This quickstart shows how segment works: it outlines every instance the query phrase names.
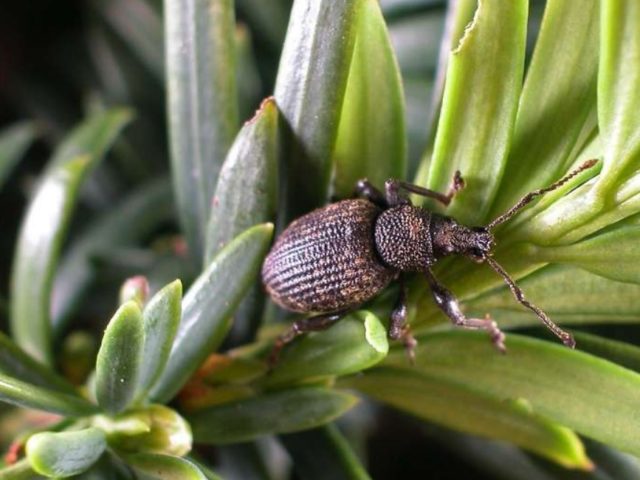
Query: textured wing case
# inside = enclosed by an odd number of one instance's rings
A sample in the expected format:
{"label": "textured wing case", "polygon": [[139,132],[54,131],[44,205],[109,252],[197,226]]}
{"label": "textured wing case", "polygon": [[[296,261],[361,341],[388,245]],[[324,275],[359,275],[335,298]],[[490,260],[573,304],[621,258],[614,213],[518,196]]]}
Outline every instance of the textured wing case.
{"label": "textured wing case", "polygon": [[385,267],[377,257],[374,242],[374,223],[381,210],[373,204],[364,200],[344,200],[316,210],[296,220],[280,235],[263,264],[262,275],[265,286],[272,299],[285,309],[300,312],[331,312],[355,307],[377,295],[395,276],[395,271]]}

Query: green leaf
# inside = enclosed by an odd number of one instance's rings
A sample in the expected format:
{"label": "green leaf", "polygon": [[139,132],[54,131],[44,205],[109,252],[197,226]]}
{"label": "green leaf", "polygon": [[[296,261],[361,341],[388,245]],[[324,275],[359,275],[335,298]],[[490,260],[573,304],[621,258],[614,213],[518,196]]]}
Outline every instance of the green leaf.
{"label": "green leaf", "polygon": [[604,165],[593,194],[612,198],[618,188],[621,181],[625,179],[640,166],[640,124],[637,113],[640,109],[640,91],[637,87],[640,82],[640,66],[637,61],[640,56],[640,4],[633,0],[607,1],[602,3],[600,47],[600,65],[598,75],[598,122],[604,145]]}
{"label": "green leaf", "polygon": [[[640,403],[640,375],[602,359],[552,343],[511,334],[507,339],[507,355],[498,355],[484,332],[457,331],[420,336],[421,346],[417,351],[415,368],[420,372],[466,385],[472,385],[479,390],[500,399],[524,399],[531,405],[533,412],[573,429],[579,433],[636,455],[640,452],[640,442],[633,422]],[[388,355],[386,364],[401,369],[409,369],[403,352],[399,350]]]}
{"label": "green leaf", "polygon": [[295,383],[305,380],[354,373],[368,368],[382,360],[388,352],[387,329],[374,314],[366,311],[359,311],[343,319],[331,328],[325,331],[307,335],[292,343],[284,349],[274,369],[264,379],[265,385],[270,387]]}
{"label": "green leaf", "polygon": [[232,0],[165,0],[164,7],[167,73],[169,128],[173,177],[180,221],[186,234],[192,258],[199,264],[203,256],[206,226],[220,168],[238,128],[238,103],[236,87],[235,24]]}
{"label": "green leaf", "polygon": [[357,14],[362,8],[363,0],[295,0],[290,16],[287,34],[281,57],[275,88],[275,98],[289,132],[288,142],[290,146],[285,154],[288,178],[287,189],[287,218],[292,218],[324,203],[327,198],[331,172],[331,155],[334,149],[342,107],[356,35]]}
{"label": "green leaf", "polygon": [[281,435],[280,439],[292,458],[294,467],[299,477],[308,480],[320,480],[329,478],[333,480],[366,480],[371,478],[366,471],[347,441],[334,424],[328,424],[326,426],[303,432]]}
{"label": "green leaf", "polygon": [[52,370],[44,366],[35,360],[25,352],[8,337],[4,334],[0,332],[0,372],[31,384],[73,395],[76,394],[75,388],[63,378],[59,376]]}
{"label": "green leaf", "polygon": [[596,92],[598,59],[599,17],[599,3],[588,0],[571,1],[553,0],[547,2],[543,20],[520,99],[512,145],[505,171],[503,184],[493,207],[491,216],[496,216],[506,210],[525,194],[537,188],[548,185],[562,176],[575,159],[575,148],[580,146],[581,133],[583,129],[593,135],[596,130]]}
{"label": "green leaf", "polygon": [[11,288],[11,331],[17,343],[36,358],[47,363],[51,363],[51,331],[50,308],[52,284],[60,251],[78,195],[80,186],[87,174],[101,158],[108,147],[131,117],[129,110],[115,109],[102,114],[91,117],[74,129],[57,149],[29,206],[21,227],[14,259]]}
{"label": "green leaf", "polygon": [[134,470],[138,478],[142,480],[198,480],[217,479],[220,477],[207,475],[193,462],[184,458],[164,455],[140,453],[135,455],[130,455],[126,457],[128,463]]}
{"label": "green leaf", "polygon": [[63,432],[45,432],[36,434],[30,437],[26,444],[26,454],[33,469],[37,472],[51,478],[65,478],[77,475],[89,469],[100,457],[105,450],[107,445],[104,433],[96,428],[88,428],[83,430]]}
{"label": "green leaf", "polygon": [[164,80],[164,53],[162,48],[158,48],[163,42],[162,19],[146,0],[111,0],[107,1],[93,0],[91,5],[117,33],[127,44],[145,66],[160,80]]}
{"label": "green leaf", "polygon": [[457,195],[447,213],[467,224],[476,224],[483,221],[496,194],[508,155],[521,87],[524,61],[527,14],[527,1],[518,0],[505,3],[499,0],[487,0],[480,2],[472,23],[467,28],[457,47],[452,51],[447,70],[447,77],[428,183],[429,188],[446,192],[456,169],[460,170],[467,183],[466,188]]}
{"label": "green leaf", "polygon": [[21,122],[3,129],[0,133],[0,189],[17,163],[21,158],[29,146],[36,138],[37,132],[35,125],[29,122]]}
{"label": "green leaf", "polygon": [[37,480],[45,478],[35,473],[27,459],[25,458],[10,466],[0,469],[0,480]]}
{"label": "green leaf", "polygon": [[144,335],[144,345],[142,355],[143,361],[140,368],[137,396],[144,396],[160,376],[168,360],[181,317],[182,284],[180,280],[176,280],[165,287],[152,297],[144,309],[142,316]]}
{"label": "green leaf", "polygon": [[193,428],[195,442],[210,444],[226,444],[251,440],[260,436],[276,433],[287,433],[305,430],[330,422],[354,406],[357,401],[357,397],[344,392],[320,388],[308,387],[271,393],[205,409],[186,417]]}
{"label": "green leaf", "polygon": [[574,336],[580,350],[587,352],[593,355],[613,362],[619,365],[640,373],[640,348],[627,342],[613,340],[595,335],[582,332],[574,332]]}
{"label": "green leaf", "polygon": [[211,353],[220,345],[231,325],[233,312],[249,287],[253,284],[271,240],[273,229],[273,224],[262,224],[250,228],[230,242],[216,257],[190,288],[184,298],[182,305],[183,315],[166,368],[151,391],[151,397],[160,403],[165,403],[175,395],[191,375],[205,359]]}
{"label": "green leaf", "polygon": [[75,395],[70,395],[45,388],[39,387],[16,379],[6,375],[0,374],[0,400],[15,405],[27,408],[31,408],[72,417],[77,417],[89,415],[99,412],[99,408],[80,397]]}
{"label": "green leaf", "polygon": [[72,243],[63,258],[55,278],[51,309],[54,335],[58,336],[65,327],[74,308],[82,299],[95,277],[96,270],[92,263],[92,259],[95,254],[108,248],[132,245],[144,239],[162,222],[170,218],[173,213],[173,199],[170,184],[166,178],[146,184],[135,191],[103,216],[95,220],[76,241]]}
{"label": "green leaf", "polygon": [[220,172],[207,229],[206,264],[210,263],[217,253],[236,236],[248,228],[256,224],[274,220],[277,201],[277,174],[279,145],[278,128],[278,110],[273,98],[267,98],[252,120],[246,123],[240,131],[229,152]]}
{"label": "green leaf", "polygon": [[134,301],[129,301],[121,306],[111,319],[105,331],[96,362],[96,373],[95,388],[96,398],[100,406],[111,414],[115,414],[121,412],[130,404],[133,399],[141,370],[142,363],[148,359],[142,357],[144,345],[144,329],[142,316],[138,304]]}
{"label": "green leaf", "polygon": [[357,35],[341,114],[334,153],[334,193],[340,198],[352,196],[357,180],[367,178],[375,185],[382,187],[388,178],[406,178],[406,138],[404,97],[399,69],[390,41],[385,22],[377,0],[364,0],[357,17]]}
{"label": "green leaf", "polygon": [[[555,322],[581,324],[606,323],[637,323],[640,313],[640,307],[636,299],[640,296],[640,286],[632,284],[613,281],[574,267],[555,265],[546,267],[526,277],[519,282],[528,299],[541,307]],[[540,321],[534,314],[517,303],[508,289],[504,286],[479,297],[464,302],[468,313],[472,315],[482,316],[487,312],[503,327],[540,326]]]}
{"label": "green leaf", "polygon": [[472,383],[465,384],[442,375],[422,371],[402,370],[394,368],[376,368],[362,375],[341,380],[341,386],[356,389],[376,399],[428,421],[472,434],[511,442],[570,468],[588,469],[591,465],[580,439],[570,430],[535,414],[524,400],[505,400],[498,396],[492,395],[474,387]]}
{"label": "green leaf", "polygon": [[540,243],[573,243],[607,226],[640,211],[640,176],[634,174],[640,164],[640,124],[637,119],[640,97],[637,87],[640,77],[640,66],[634,61],[640,54],[640,34],[636,28],[640,20],[640,5],[633,1],[601,2],[600,57],[598,76],[598,122],[603,158],[602,170],[596,181],[577,189],[553,205],[527,225],[526,232]]}
{"label": "green leaf", "polygon": [[544,247],[531,247],[531,254],[538,261],[573,265],[613,280],[640,284],[640,272],[637,267],[640,261],[640,215],[636,215],[628,219],[575,244],[569,245],[552,245]]}

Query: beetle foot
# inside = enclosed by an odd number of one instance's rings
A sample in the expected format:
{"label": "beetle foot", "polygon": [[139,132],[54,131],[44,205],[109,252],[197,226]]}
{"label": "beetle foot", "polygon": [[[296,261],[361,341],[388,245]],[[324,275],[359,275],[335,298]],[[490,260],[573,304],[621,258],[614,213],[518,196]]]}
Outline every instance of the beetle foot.
{"label": "beetle foot", "polygon": [[405,351],[408,359],[411,365],[414,366],[416,357],[415,352],[418,342],[412,334],[409,326],[405,325],[402,330],[402,332],[399,339],[402,341],[405,347]]}
{"label": "beetle foot", "polygon": [[485,328],[488,332],[491,338],[492,343],[499,352],[506,355],[505,337],[506,338],[505,334],[500,329],[495,321],[491,318],[489,314],[486,314],[483,321],[486,326]]}

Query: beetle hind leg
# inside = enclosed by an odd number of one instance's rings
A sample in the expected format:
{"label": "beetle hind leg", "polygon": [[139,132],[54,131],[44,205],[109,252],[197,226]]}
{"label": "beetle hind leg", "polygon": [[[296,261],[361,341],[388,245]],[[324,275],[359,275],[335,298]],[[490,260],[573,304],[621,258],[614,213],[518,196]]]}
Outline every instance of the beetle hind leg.
{"label": "beetle hind leg", "polygon": [[506,353],[505,340],[505,334],[501,331],[496,322],[487,315],[484,319],[472,318],[467,318],[460,309],[458,300],[451,292],[438,282],[431,271],[427,270],[425,273],[428,281],[435,301],[438,307],[450,318],[454,325],[469,329],[477,329],[486,330],[490,335],[493,345],[502,353]]}
{"label": "beetle hind leg", "polygon": [[282,349],[300,335],[305,333],[325,330],[332,326],[346,314],[346,311],[318,315],[297,320],[293,324],[288,331],[278,337],[273,347],[268,359],[268,364],[272,369],[277,363]]}

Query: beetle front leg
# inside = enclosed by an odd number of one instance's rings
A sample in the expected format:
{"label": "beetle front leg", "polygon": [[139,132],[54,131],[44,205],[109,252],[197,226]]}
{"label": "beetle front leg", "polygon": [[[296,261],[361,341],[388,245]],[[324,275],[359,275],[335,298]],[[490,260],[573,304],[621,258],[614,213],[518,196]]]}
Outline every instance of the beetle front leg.
{"label": "beetle front leg", "polygon": [[456,171],[452,180],[450,188],[446,194],[438,192],[403,181],[394,179],[390,179],[385,182],[385,186],[386,200],[390,206],[395,206],[403,204],[411,204],[410,200],[402,192],[412,193],[437,200],[447,207],[458,191],[462,189],[465,184],[460,172]]}
{"label": "beetle front leg", "polygon": [[336,313],[323,314],[301,319],[294,322],[288,331],[278,337],[269,356],[268,363],[271,368],[277,363],[280,353],[285,346],[293,341],[298,336],[305,333],[326,330],[334,324],[344,316],[346,312],[334,312]]}
{"label": "beetle front leg", "polygon": [[494,345],[500,352],[505,353],[506,349],[504,342],[505,338],[504,333],[500,330],[495,321],[491,319],[488,315],[483,319],[471,318],[466,317],[460,309],[458,300],[451,292],[438,282],[431,271],[428,268],[425,274],[428,281],[435,301],[437,305],[452,321],[457,326],[465,328],[486,330],[489,334]]}
{"label": "beetle front leg", "polygon": [[388,335],[392,340],[403,340],[408,357],[412,365],[415,361],[415,350],[417,342],[411,333],[410,326],[406,323],[407,313],[406,298],[407,296],[405,283],[401,275],[399,279],[400,289],[400,294],[391,316]]}

